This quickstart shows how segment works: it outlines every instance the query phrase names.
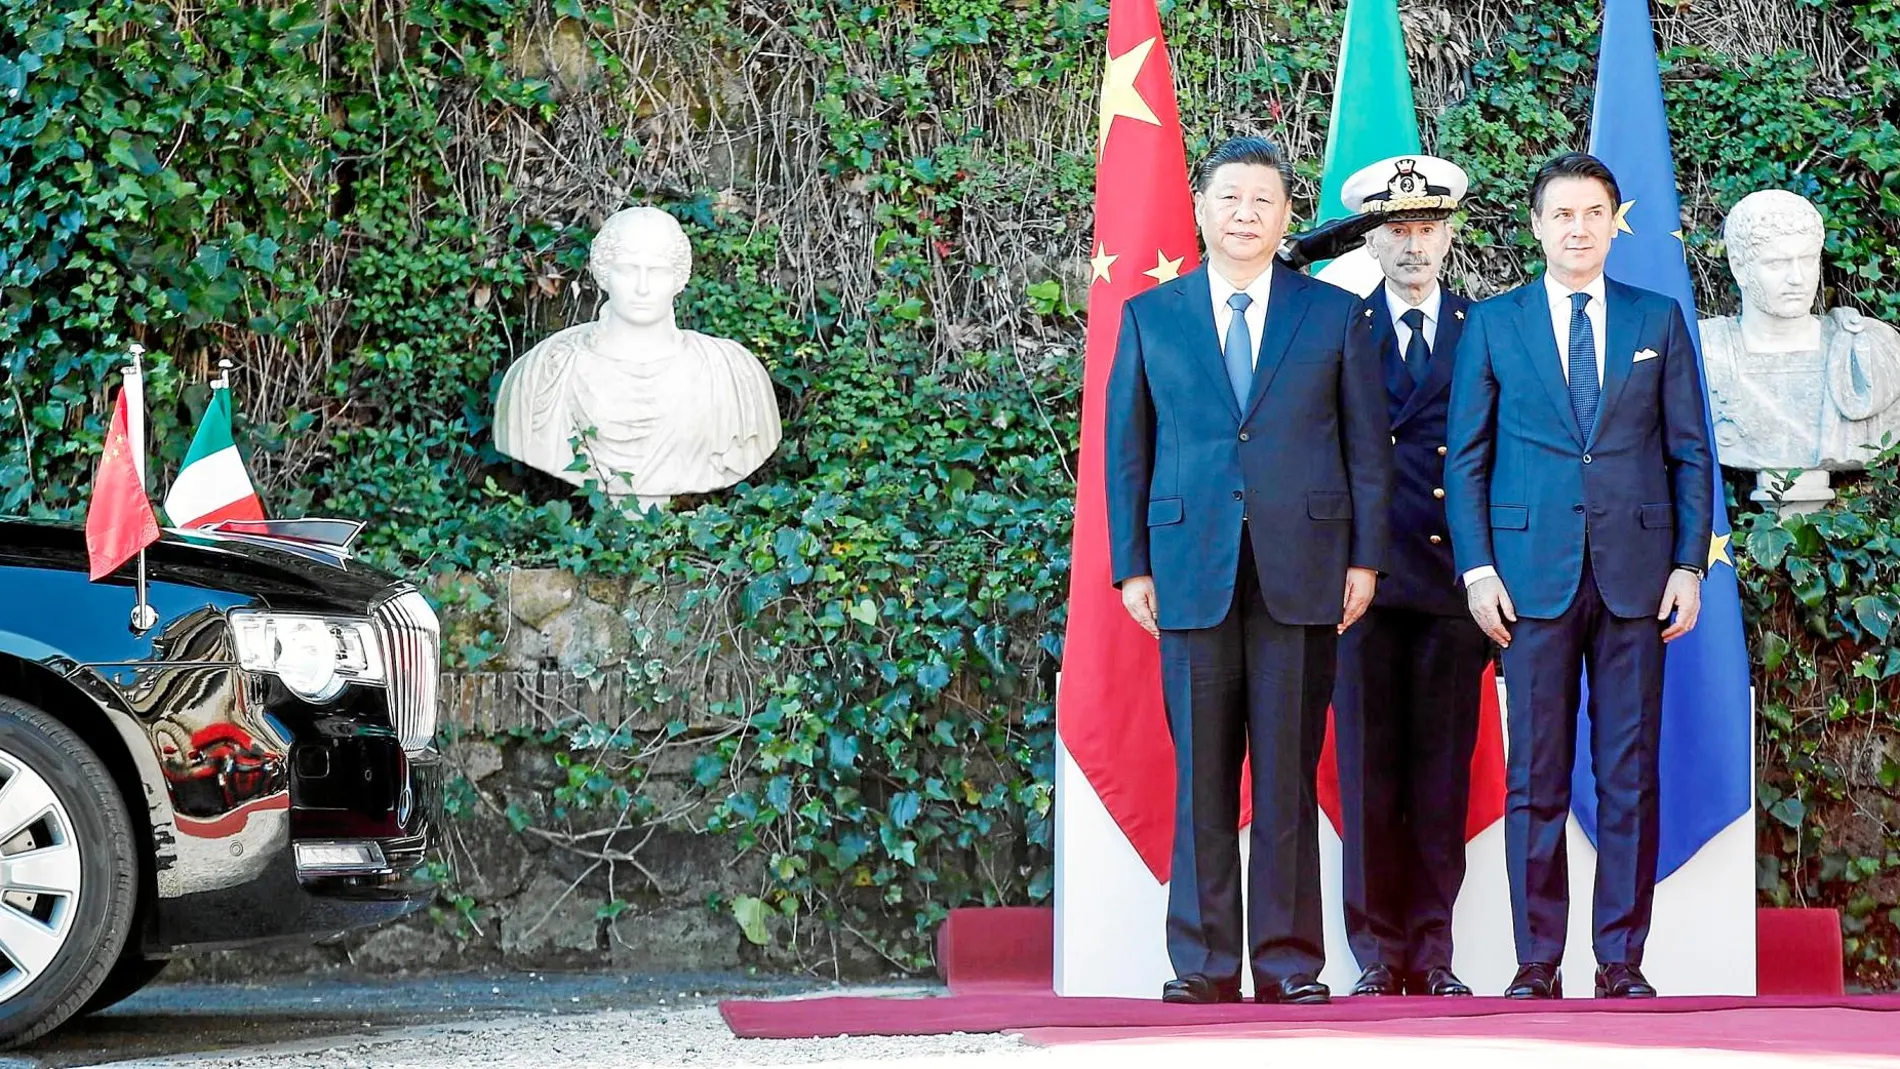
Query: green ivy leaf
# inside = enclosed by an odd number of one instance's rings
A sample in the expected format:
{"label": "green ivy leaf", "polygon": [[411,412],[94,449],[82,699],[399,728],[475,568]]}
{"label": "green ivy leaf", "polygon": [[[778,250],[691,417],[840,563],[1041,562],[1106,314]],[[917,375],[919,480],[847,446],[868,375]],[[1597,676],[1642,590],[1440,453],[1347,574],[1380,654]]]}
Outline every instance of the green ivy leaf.
{"label": "green ivy leaf", "polygon": [[1884,642],[1888,638],[1896,620],[1900,618],[1900,604],[1892,598],[1882,595],[1864,595],[1853,600],[1852,606],[1857,622],[1873,637]]}
{"label": "green ivy leaf", "polygon": [[890,817],[893,825],[898,829],[908,828],[916,818],[921,808],[921,796],[915,791],[905,791],[893,796],[890,805]]}
{"label": "green ivy leaf", "polygon": [[1759,523],[1746,536],[1745,550],[1749,558],[1765,568],[1772,569],[1778,568],[1795,541],[1794,535],[1783,527]]}
{"label": "green ivy leaf", "polygon": [[1806,807],[1799,797],[1790,796],[1782,799],[1769,808],[1769,815],[1789,828],[1799,828],[1806,814]]}
{"label": "green ivy leaf", "polygon": [[1760,639],[1759,656],[1763,669],[1768,672],[1774,672],[1779,668],[1791,649],[1789,641],[1774,631],[1765,631]]}
{"label": "green ivy leaf", "polygon": [[755,946],[766,946],[770,944],[770,935],[766,925],[769,908],[763,900],[754,896],[738,895],[731,900],[730,907],[733,915],[746,939]]}

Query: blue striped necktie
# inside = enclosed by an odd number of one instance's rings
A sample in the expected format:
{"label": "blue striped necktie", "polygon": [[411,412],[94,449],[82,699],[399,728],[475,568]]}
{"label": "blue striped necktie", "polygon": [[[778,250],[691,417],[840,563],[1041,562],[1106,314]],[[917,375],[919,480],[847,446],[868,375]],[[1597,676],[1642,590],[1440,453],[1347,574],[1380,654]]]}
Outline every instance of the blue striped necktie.
{"label": "blue striped necktie", "polygon": [[1587,441],[1592,433],[1598,409],[1601,389],[1597,369],[1593,326],[1585,310],[1592,296],[1584,291],[1570,294],[1573,310],[1570,319],[1567,362],[1569,398],[1580,430]]}
{"label": "blue striped necktie", "polygon": [[1253,360],[1253,346],[1245,314],[1253,299],[1246,292],[1235,292],[1227,301],[1232,313],[1224,345],[1224,358],[1226,369],[1237,403],[1244,409],[1249,395],[1254,371]]}

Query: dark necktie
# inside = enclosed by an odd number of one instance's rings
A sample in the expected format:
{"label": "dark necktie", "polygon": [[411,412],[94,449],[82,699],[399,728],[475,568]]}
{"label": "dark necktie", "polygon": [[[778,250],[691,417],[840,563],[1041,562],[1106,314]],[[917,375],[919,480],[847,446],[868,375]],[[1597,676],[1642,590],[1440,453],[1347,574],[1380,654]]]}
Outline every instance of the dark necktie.
{"label": "dark necktie", "polygon": [[1399,317],[1411,332],[1404,354],[1404,361],[1415,383],[1422,383],[1427,375],[1432,354],[1423,333],[1425,314],[1419,308],[1410,308]]}
{"label": "dark necktie", "polygon": [[1589,293],[1579,292],[1569,295],[1573,307],[1569,330],[1568,355],[1568,388],[1571,404],[1580,430],[1587,441],[1592,432],[1597,414],[1601,389],[1597,370],[1593,327],[1585,309],[1591,298]]}
{"label": "dark necktie", "polygon": [[1224,348],[1225,366],[1236,400],[1244,409],[1250,391],[1253,374],[1253,346],[1244,313],[1253,301],[1246,292],[1238,292],[1228,297],[1227,305],[1233,310],[1226,336]]}

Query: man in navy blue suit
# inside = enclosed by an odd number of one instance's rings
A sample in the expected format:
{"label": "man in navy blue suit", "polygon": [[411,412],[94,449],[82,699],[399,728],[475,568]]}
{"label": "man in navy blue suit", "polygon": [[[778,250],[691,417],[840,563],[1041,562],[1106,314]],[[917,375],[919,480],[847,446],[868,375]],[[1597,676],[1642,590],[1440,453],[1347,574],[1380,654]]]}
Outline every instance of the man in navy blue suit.
{"label": "man in navy blue suit", "polygon": [[1444,159],[1413,153],[1373,163],[1348,177],[1340,194],[1348,210],[1379,217],[1365,244],[1384,276],[1352,328],[1381,358],[1396,473],[1390,503],[1391,540],[1386,569],[1366,618],[1342,637],[1333,699],[1342,805],[1344,913],[1349,941],[1362,970],[1352,994],[1464,996],[1472,992],[1452,971],[1452,911],[1466,872],[1465,819],[1483,670],[1491,655],[1490,641],[1471,619],[1454,567],[1444,501],[1447,418],[1455,353],[1471,303],[1440,285],[1440,270],[1453,242],[1448,219],[1469,185],[1463,170]]}
{"label": "man in navy blue suit", "polygon": [[1559,156],[1540,169],[1532,187],[1531,219],[1548,264],[1544,277],[1473,307],[1456,357],[1447,474],[1448,506],[1455,551],[1473,618],[1503,647],[1509,723],[1506,840],[1519,970],[1505,994],[1517,998],[1559,998],[1568,906],[1565,842],[1582,673],[1588,671],[1591,756],[1597,782],[1598,832],[1593,924],[1598,997],[1649,997],[1656,993],[1640,969],[1651,914],[1658,848],[1658,753],[1665,644],[1695,627],[1711,529],[1712,457],[1696,355],[1679,305],[1667,296],[1609,281],[1602,275],[1622,203],[1612,172],[1595,158],[1581,153]]}
{"label": "man in navy blue suit", "polygon": [[[1176,752],[1177,796],[1166,939],[1176,978],[1164,986],[1165,1001],[1197,1003],[1239,1000],[1243,964],[1251,963],[1257,1001],[1325,1002],[1330,992],[1316,979],[1324,961],[1318,865],[1315,776],[1334,673],[1337,638],[1371,603],[1385,552],[1390,454],[1376,352],[1348,344],[1358,301],[1351,294],[1274,263],[1290,217],[1291,167],[1272,142],[1236,137],[1214,150],[1194,173],[1195,215],[1207,252],[1206,265],[1126,302],[1107,398],[1106,475],[1113,577],[1132,616],[1160,641],[1165,705]],[[1253,810],[1246,929],[1251,944],[1243,954],[1238,826],[1242,757],[1251,757]]]}

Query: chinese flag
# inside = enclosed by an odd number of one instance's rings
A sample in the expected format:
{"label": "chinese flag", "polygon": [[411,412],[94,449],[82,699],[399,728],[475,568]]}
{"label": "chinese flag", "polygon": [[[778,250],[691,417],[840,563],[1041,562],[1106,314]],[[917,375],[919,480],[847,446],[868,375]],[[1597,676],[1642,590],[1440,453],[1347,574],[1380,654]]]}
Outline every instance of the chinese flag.
{"label": "chinese flag", "polygon": [[1081,434],[1068,621],[1058,702],[1058,729],[1062,742],[1110,814],[1158,881],[1168,880],[1174,806],[1174,757],[1162,700],[1158,644],[1130,619],[1111,580],[1105,495],[1105,398],[1124,302],[1142,290],[1193,269],[1199,255],[1183,143],[1167,54],[1155,0],[1111,0],[1100,111],[1094,241],[1091,246],[1092,279],[1088,307]]}
{"label": "chinese flag", "polygon": [[132,442],[132,421],[126,390],[122,387],[117,398],[103,453],[95,475],[86,524],[86,538],[90,563],[90,577],[94,582],[112,573],[159,537],[159,528],[145,488]]}

